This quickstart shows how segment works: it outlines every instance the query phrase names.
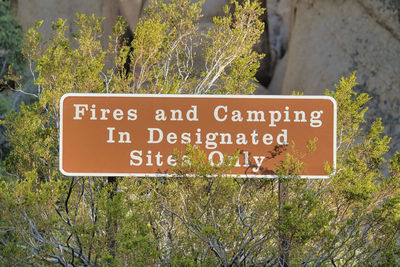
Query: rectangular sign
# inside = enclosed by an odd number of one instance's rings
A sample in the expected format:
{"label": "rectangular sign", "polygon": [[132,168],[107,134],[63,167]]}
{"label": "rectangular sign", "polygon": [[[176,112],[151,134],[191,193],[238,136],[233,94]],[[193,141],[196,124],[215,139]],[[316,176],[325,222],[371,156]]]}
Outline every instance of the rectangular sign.
{"label": "rectangular sign", "polygon": [[[60,169],[63,174],[71,176],[167,176],[174,175],[170,167],[176,164],[174,153],[177,149],[184,152],[188,143],[206,152],[209,161],[214,164],[219,164],[223,156],[240,151],[235,167],[228,174],[242,177],[265,178],[275,178],[276,165],[285,159],[286,153],[295,153],[305,165],[302,177],[313,178],[327,178],[324,166],[328,163],[334,169],[336,165],[336,103],[333,98],[324,96],[244,96],[222,95],[149,95],[107,94],[68,94],[63,96],[60,102]],[[316,150],[311,153],[306,152],[306,143],[316,138]]]}

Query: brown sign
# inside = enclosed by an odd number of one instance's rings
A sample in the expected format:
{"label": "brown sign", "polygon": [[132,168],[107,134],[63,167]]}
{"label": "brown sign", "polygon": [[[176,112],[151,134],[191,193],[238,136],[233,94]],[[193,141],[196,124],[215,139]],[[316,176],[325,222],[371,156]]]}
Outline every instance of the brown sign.
{"label": "brown sign", "polygon": [[[60,168],[63,174],[73,176],[164,176],[173,175],[170,167],[177,164],[174,154],[177,150],[185,151],[187,142],[206,152],[210,163],[218,165],[225,155],[230,155],[239,149],[240,153],[235,166],[228,174],[244,177],[276,177],[274,171],[276,167],[285,157],[286,153],[294,153],[299,156],[305,165],[303,177],[314,178],[324,178],[329,177],[324,170],[326,163],[335,168],[336,160],[336,103],[333,98],[322,96],[237,96],[215,95],[132,95],[110,94],[67,94],[62,97],[60,105]],[[317,137],[316,150],[310,153],[306,152],[306,144]],[[295,151],[291,144],[295,143]]]}

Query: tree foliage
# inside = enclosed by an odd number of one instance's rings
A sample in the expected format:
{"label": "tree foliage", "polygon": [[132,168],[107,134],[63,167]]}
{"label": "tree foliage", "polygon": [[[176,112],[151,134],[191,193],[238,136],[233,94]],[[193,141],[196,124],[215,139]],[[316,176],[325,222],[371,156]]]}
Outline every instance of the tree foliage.
{"label": "tree foliage", "polygon": [[[58,170],[59,98],[69,92],[140,93],[216,93],[233,94],[250,93],[255,88],[252,82],[260,56],[251,50],[261,33],[260,17],[262,10],[256,2],[245,1],[240,5],[234,0],[232,9],[226,8],[226,16],[214,19],[214,26],[204,33],[199,33],[197,23],[201,15],[201,4],[183,0],[172,0],[167,4],[155,0],[138,24],[132,43],[127,43],[121,38],[126,26],[120,19],[116,24],[107,49],[103,49],[100,41],[102,20],[77,14],[75,34],[67,38],[65,22],[61,19],[53,24],[54,33],[46,43],[41,42],[39,23],[27,33],[24,50],[37,86],[37,102],[10,114],[5,121],[12,150],[6,162],[7,174],[0,183],[0,265],[50,264],[69,265],[156,265],[207,266],[212,265],[233,266],[290,264],[297,265],[399,265],[400,198],[399,193],[400,154],[396,154],[389,162],[389,174],[384,175],[384,155],[388,150],[389,138],[382,135],[383,129],[379,119],[368,126],[363,117],[369,97],[365,94],[358,95],[352,90],[356,83],[355,74],[341,80],[334,91],[326,91],[338,101],[338,166],[335,174],[325,180],[309,180],[297,178],[303,165],[294,155],[289,155],[278,168],[280,179],[240,179],[222,176],[223,168],[229,168],[232,163],[228,158],[221,168],[209,165],[201,151],[189,145],[185,153],[192,163],[181,162],[176,169],[177,178],[135,178],[65,177]],[[200,177],[187,177],[187,172],[196,172]]]}
{"label": "tree foliage", "polygon": [[10,8],[10,2],[6,1],[0,1],[0,78],[2,78],[7,72],[9,66],[13,64],[17,71],[22,71],[24,61],[21,52],[22,47],[21,47],[23,35],[22,32],[22,27],[17,19],[11,15]]}

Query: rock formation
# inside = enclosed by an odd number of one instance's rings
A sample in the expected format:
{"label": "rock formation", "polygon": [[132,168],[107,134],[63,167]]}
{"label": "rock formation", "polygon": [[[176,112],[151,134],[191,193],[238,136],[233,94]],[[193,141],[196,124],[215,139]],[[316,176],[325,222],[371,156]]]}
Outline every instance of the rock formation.
{"label": "rock formation", "polygon": [[[390,145],[396,150],[400,150],[400,10],[400,1],[396,0],[268,0],[268,35],[264,36],[260,51],[269,51],[267,59],[263,62],[261,70],[257,75],[264,85],[268,85],[268,91],[260,87],[256,94],[291,94],[292,90],[302,91],[306,94],[322,94],[326,88],[332,89],[342,76],[347,76],[354,70],[358,70],[359,92],[367,92],[373,97],[369,120],[381,117],[389,135],[394,138]],[[25,29],[33,25],[35,20],[45,19],[44,27],[45,35],[49,32],[50,22],[60,17],[72,21],[76,12],[90,14],[94,13],[97,17],[105,17],[105,37],[111,30],[111,26],[118,15],[125,17],[130,26],[134,29],[147,0],[71,0],[67,1],[47,0],[14,0],[13,5]],[[205,15],[201,22],[207,25],[212,17],[221,13],[226,0],[207,0],[203,6]]]}
{"label": "rock formation", "polygon": [[[333,85],[343,76],[347,76],[353,71],[357,71],[358,80],[360,84],[357,88],[359,92],[366,92],[373,97],[370,104],[370,110],[367,114],[368,120],[373,120],[377,117],[381,117],[388,135],[393,137],[391,144],[392,149],[400,151],[400,1],[392,0],[356,0],[352,1],[344,0],[300,0],[294,1],[276,0],[277,4],[272,7],[274,11],[283,16],[288,16],[278,8],[286,1],[286,6],[290,5],[291,15],[289,39],[286,55],[278,62],[273,81],[270,86],[270,91],[277,92],[281,88],[281,94],[289,94],[294,90],[302,91],[306,94],[322,94],[326,88],[333,89]],[[285,31],[283,23],[281,28]],[[282,38],[286,38],[284,33]]]}

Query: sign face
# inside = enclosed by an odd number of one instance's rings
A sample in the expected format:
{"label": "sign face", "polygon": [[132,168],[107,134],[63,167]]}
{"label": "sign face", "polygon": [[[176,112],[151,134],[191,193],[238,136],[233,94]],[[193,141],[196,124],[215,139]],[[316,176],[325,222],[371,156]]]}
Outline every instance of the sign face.
{"label": "sign face", "polygon": [[[64,175],[75,176],[174,176],[170,166],[176,165],[175,152],[180,151],[185,152],[187,143],[205,151],[210,163],[218,165],[225,155],[231,155],[240,150],[239,156],[235,166],[227,175],[258,178],[275,178],[275,167],[285,158],[287,153],[295,153],[305,165],[302,177],[313,178],[327,178],[328,174],[324,171],[327,162],[334,170],[336,166],[336,103],[333,98],[322,96],[242,96],[220,95],[137,95],[115,94],[68,94],[63,96],[60,102],[60,170]],[[315,152],[307,152],[306,144],[313,139],[317,140]]]}

